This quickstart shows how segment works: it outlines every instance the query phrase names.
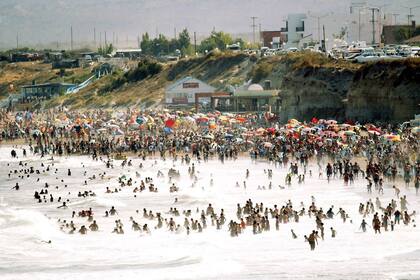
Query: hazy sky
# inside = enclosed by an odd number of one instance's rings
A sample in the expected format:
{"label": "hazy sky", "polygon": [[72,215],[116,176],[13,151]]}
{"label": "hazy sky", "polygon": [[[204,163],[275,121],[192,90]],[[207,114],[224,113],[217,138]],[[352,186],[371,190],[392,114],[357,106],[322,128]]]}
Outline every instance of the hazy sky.
{"label": "hazy sky", "polygon": [[[107,31],[108,41],[112,41],[113,33],[118,34],[119,43],[125,42],[127,37],[133,43],[136,39],[137,35],[147,31],[153,36],[157,32],[173,37],[175,27],[179,31],[186,26],[191,32],[196,31],[199,37],[207,35],[213,28],[233,33],[243,33],[251,31],[251,16],[258,16],[257,24],[261,24],[262,30],[277,29],[285,25],[283,21],[288,13],[305,12],[310,11],[315,14],[322,14],[333,11],[335,19],[324,20],[336,29],[340,24],[336,20],[349,13],[350,2],[361,2],[361,0],[232,0],[0,0],[0,48],[16,46],[16,34],[19,34],[20,45],[30,45],[43,44],[59,41],[61,46],[70,41],[70,26],[73,26],[74,38],[75,42],[93,42],[93,29],[96,28],[98,41],[101,32]],[[402,14],[397,18],[401,22],[407,23],[408,10],[401,6],[420,6],[420,0],[371,0],[368,4],[378,6],[389,4],[385,8],[386,12]],[[416,20],[420,21],[420,8],[413,10]]]}

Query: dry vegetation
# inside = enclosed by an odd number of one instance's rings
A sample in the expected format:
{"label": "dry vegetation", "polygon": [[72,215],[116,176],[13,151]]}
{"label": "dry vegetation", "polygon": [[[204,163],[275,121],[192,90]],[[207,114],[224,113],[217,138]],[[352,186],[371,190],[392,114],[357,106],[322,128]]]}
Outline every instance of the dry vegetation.
{"label": "dry vegetation", "polygon": [[[5,64],[0,67],[0,99],[11,93],[19,93],[19,87],[23,85],[30,84],[34,81],[37,83],[56,82],[80,83],[88,78],[91,74],[91,68],[80,68],[65,70],[65,77],[59,77],[59,70],[56,69],[52,70],[51,64],[47,64],[40,62],[21,62],[17,63],[13,63]],[[14,91],[10,91],[10,85],[13,85]]]}
{"label": "dry vegetation", "polygon": [[[76,94],[62,96],[51,100],[47,102],[46,107],[51,107],[61,105],[69,106],[73,108],[124,107],[152,107],[161,104],[163,100],[165,88],[176,80],[188,76],[192,76],[203,80],[216,87],[222,87],[227,84],[239,84],[243,83],[253,64],[247,55],[230,53],[224,54],[214,53],[204,57],[184,59],[176,63],[172,63],[164,64],[160,73],[137,81],[125,81],[121,84],[116,80],[121,80],[123,73],[118,72],[113,75],[98,80]],[[104,91],[100,89],[108,88],[116,83],[119,85],[110,91]]]}
{"label": "dry vegetation", "polygon": [[[64,105],[74,108],[105,108],[128,107],[134,106],[139,107],[159,106],[163,100],[165,88],[174,81],[187,76],[192,76],[202,80],[221,90],[227,85],[240,85],[251,78],[253,82],[260,82],[265,79],[271,79],[274,88],[281,88],[285,75],[290,75],[295,71],[313,69],[345,70],[354,74],[354,77],[363,77],[364,73],[368,73],[371,67],[383,68],[388,76],[398,69],[398,76],[408,75],[414,79],[420,80],[420,58],[397,61],[384,61],[362,65],[342,60],[335,60],[314,52],[294,53],[278,56],[267,57],[260,59],[256,57],[243,54],[213,52],[204,57],[184,59],[176,63],[164,63],[159,73],[152,75],[146,75],[141,71],[136,70],[128,74],[118,71],[112,75],[104,77],[96,81],[76,94],[61,96],[46,102],[45,107]],[[58,70],[51,70],[51,66],[47,64],[29,62],[25,63],[9,64],[0,68],[0,94],[6,95],[8,84],[13,83],[17,89],[20,85],[30,83],[35,79],[38,83],[52,81],[74,82],[78,83],[90,76],[91,69],[81,69],[67,70],[64,78],[58,78]]]}

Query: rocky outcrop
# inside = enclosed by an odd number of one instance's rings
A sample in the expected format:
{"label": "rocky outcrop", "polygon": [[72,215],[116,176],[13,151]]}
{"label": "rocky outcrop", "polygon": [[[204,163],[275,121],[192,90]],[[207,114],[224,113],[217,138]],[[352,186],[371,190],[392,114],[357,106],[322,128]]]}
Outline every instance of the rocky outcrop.
{"label": "rocky outcrop", "polygon": [[282,64],[275,69],[281,69],[281,81],[280,86],[282,102],[280,121],[284,122],[292,118],[309,121],[314,117],[328,119],[332,118],[341,121],[350,120],[364,122],[374,122],[381,121],[394,123],[408,120],[420,112],[420,59],[412,59],[393,61],[384,61],[368,64],[362,66],[343,61],[334,63],[322,59],[319,63],[314,63],[314,59],[308,62],[307,58],[291,58],[287,57],[278,63]]}
{"label": "rocky outcrop", "polygon": [[284,122],[292,118],[296,118],[300,120],[311,120],[313,117],[330,119],[331,118],[342,120],[345,115],[345,105],[344,101],[353,77],[353,72],[346,70],[333,68],[313,67],[315,68],[306,67],[291,72],[284,76],[281,90],[282,106],[281,110],[280,121]]}
{"label": "rocky outcrop", "polygon": [[420,60],[406,61],[378,62],[378,63],[366,65],[356,72],[348,93],[348,101],[346,109],[346,118],[353,119],[363,122],[383,121],[390,122],[401,122],[411,119],[415,114],[420,112]]}

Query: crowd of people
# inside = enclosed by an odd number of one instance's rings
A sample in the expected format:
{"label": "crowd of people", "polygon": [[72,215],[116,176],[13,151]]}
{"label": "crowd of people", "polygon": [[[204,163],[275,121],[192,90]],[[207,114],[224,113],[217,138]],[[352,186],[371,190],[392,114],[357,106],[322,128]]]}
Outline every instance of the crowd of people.
{"label": "crowd of people", "polygon": [[[128,189],[136,196],[147,191],[154,193],[166,191],[175,195],[181,190],[177,183],[183,179],[179,170],[172,168],[165,174],[160,169],[155,178],[141,176],[146,162],[161,160],[180,161],[195,186],[199,180],[194,162],[206,162],[212,158],[222,162],[248,156],[251,161],[263,160],[271,163],[273,167],[288,170],[284,182],[272,182],[267,186],[258,186],[258,190],[277,188],[282,189],[294,183],[305,184],[305,177],[317,176],[329,180],[342,180],[345,187],[365,180],[368,195],[377,195],[374,202],[370,199],[365,203],[361,202],[358,208],[361,220],[360,231],[367,232],[369,227],[377,234],[387,231],[397,231],[402,226],[415,226],[416,209],[409,209],[410,204],[400,188],[401,182],[408,191],[412,187],[418,195],[420,178],[419,135],[410,130],[388,125],[383,127],[368,124],[362,125],[349,122],[340,124],[333,120],[318,120],[314,118],[309,122],[290,121],[283,126],[257,114],[243,115],[221,114],[217,112],[205,115],[185,112],[112,112],[99,110],[82,112],[61,110],[42,112],[0,112],[1,140],[14,145],[20,144],[23,148],[11,148],[10,157],[21,159],[31,156],[42,158],[41,162],[25,162],[21,160],[9,164],[9,178],[18,180],[11,190],[19,191],[26,178],[37,176],[37,184],[43,186],[33,192],[34,203],[45,203],[56,204],[58,209],[71,210],[71,217],[58,219],[60,229],[68,234],[96,232],[101,228],[99,219],[115,219],[114,234],[124,234],[127,230],[119,216],[119,211],[113,206],[103,214],[91,209],[79,209],[71,204],[72,200],[95,197],[99,191],[110,195]],[[324,228],[327,221],[340,218],[343,223],[353,223],[357,217],[351,217],[344,208],[331,204],[326,212],[313,196],[310,205],[289,200],[281,204],[268,205],[250,200],[237,204],[236,217],[227,217],[222,205],[210,204],[205,208],[179,209],[177,197],[166,213],[156,212],[152,209],[137,210],[128,220],[130,230],[145,234],[164,229],[174,233],[200,233],[210,228],[228,231],[232,237],[238,236],[249,229],[253,234],[261,234],[267,231],[278,230],[285,224],[313,221],[314,229],[306,234],[291,230],[291,238],[308,242],[310,249],[314,250],[320,240],[327,239],[326,231],[330,231],[330,239],[338,236],[336,227]],[[91,159],[102,163],[105,169],[122,168],[136,168],[136,176],[132,178],[124,175],[118,178],[113,187],[97,188],[71,195],[70,188],[66,197],[54,195],[54,189],[68,188],[64,177],[54,188],[50,182],[43,182],[41,174],[55,174],[62,171],[47,161],[56,157],[73,156],[88,155]],[[88,187],[90,181],[103,180],[108,176],[106,171],[96,174],[83,165],[84,173],[80,183]],[[391,182],[395,198],[385,202],[381,197],[384,193],[384,182]],[[251,171],[247,169],[234,187],[246,189]],[[166,176],[170,183],[167,190],[155,185],[155,180]],[[263,170],[269,181],[277,169]],[[74,218],[86,218],[86,223],[75,225]],[[140,159],[141,163],[134,167],[131,159]],[[73,171],[68,167],[67,177],[72,178]],[[316,163],[317,169],[309,168],[309,163]],[[209,187],[214,184],[212,178]]]}

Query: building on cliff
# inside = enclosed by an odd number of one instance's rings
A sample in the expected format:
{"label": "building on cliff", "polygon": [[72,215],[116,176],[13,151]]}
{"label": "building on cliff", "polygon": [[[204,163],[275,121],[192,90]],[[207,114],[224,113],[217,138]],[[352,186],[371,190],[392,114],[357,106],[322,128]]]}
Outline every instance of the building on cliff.
{"label": "building on cliff", "polygon": [[416,25],[415,20],[414,22],[413,20],[411,25],[384,25],[382,31],[382,40],[384,44],[398,44],[402,43],[409,38],[419,29],[420,29],[420,26]]}
{"label": "building on cliff", "polygon": [[285,42],[285,34],[283,34],[280,30],[278,31],[262,31],[260,35],[262,42],[263,47],[267,47],[271,49],[277,49],[282,47],[284,42]]}
{"label": "building on cliff", "polygon": [[21,94],[22,100],[43,99],[48,99],[54,96],[60,95],[65,93],[67,89],[75,86],[74,84],[64,83],[51,83],[37,84],[34,82],[30,85],[25,85],[21,87]]}
{"label": "building on cliff", "polygon": [[[166,88],[165,93],[165,101],[166,105],[171,106],[192,106],[195,102],[195,98],[196,94],[201,93],[211,93],[215,92],[215,88],[198,79],[189,76],[175,82]],[[199,102],[207,104],[210,102],[210,98],[201,98]]]}
{"label": "building on cliff", "polygon": [[286,21],[286,27],[281,29],[281,31],[284,35],[285,36],[286,48],[296,48],[300,47],[303,39],[306,38],[307,34],[306,35],[307,29],[305,23],[307,19],[307,18],[306,14],[289,14]]}
{"label": "building on cliff", "polygon": [[247,87],[235,89],[233,93],[229,96],[224,96],[214,97],[214,102],[212,99],[212,104],[214,104],[216,110],[223,112],[268,112],[279,113],[281,109],[281,99],[278,90],[264,89],[261,85],[257,84],[252,84]]}

